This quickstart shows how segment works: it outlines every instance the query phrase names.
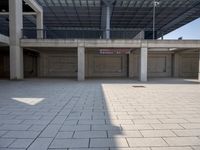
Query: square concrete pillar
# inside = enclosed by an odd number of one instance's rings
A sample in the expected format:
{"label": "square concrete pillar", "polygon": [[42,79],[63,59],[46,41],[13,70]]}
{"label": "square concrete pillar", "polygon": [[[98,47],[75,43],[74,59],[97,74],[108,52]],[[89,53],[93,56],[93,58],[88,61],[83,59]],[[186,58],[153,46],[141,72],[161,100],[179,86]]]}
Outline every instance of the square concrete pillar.
{"label": "square concrete pillar", "polygon": [[177,77],[175,78],[179,77],[179,65],[180,57],[179,53],[175,53],[173,56],[173,77]]}
{"label": "square concrete pillar", "polygon": [[148,55],[148,48],[141,48],[140,53],[140,81],[145,82],[147,81],[147,61],[148,57],[147,59]]}
{"label": "square concrete pillar", "polygon": [[129,69],[128,74],[129,72],[129,78],[133,78],[134,76],[133,70],[134,68],[134,56],[131,52],[129,55]]}
{"label": "square concrete pillar", "polygon": [[112,5],[110,4],[103,4],[102,8],[101,23],[101,29],[103,29],[103,39],[110,39],[110,27],[111,17]]}
{"label": "square concrete pillar", "polygon": [[37,36],[38,39],[43,39],[44,35],[42,34],[44,33],[43,30],[44,29],[43,24],[43,13],[37,13],[36,18],[36,22]]}
{"label": "square concrete pillar", "polygon": [[20,46],[20,40],[22,31],[20,30],[23,28],[23,24],[22,5],[22,0],[9,0],[9,25],[10,43],[10,79],[14,79],[18,80],[19,79],[23,79],[23,50]]}
{"label": "square concrete pillar", "polygon": [[36,13],[36,21],[37,37],[38,39],[42,39],[43,37],[43,27],[44,29],[43,25],[44,27],[43,22],[43,10],[42,6],[41,6],[34,0],[24,0],[24,2],[32,8]]}
{"label": "square concrete pillar", "polygon": [[200,82],[200,49],[199,51],[199,64],[198,75],[198,79]]}
{"label": "square concrete pillar", "polygon": [[111,12],[110,8],[111,10],[110,6],[107,6],[106,9],[106,39],[110,39],[110,17],[111,19],[110,10]]}
{"label": "square concrete pillar", "polygon": [[78,81],[84,81],[85,79],[85,47],[78,47],[78,51],[77,49],[78,53]]}

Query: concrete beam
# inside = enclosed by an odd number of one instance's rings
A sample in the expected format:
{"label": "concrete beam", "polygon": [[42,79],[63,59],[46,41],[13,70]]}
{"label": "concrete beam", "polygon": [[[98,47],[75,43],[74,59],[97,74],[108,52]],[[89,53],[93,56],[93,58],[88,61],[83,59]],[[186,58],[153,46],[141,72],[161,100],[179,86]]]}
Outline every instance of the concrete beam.
{"label": "concrete beam", "polygon": [[196,48],[200,48],[200,40],[154,40],[156,41],[150,40],[104,40],[105,39],[90,40],[66,39],[22,39],[21,42],[21,46],[24,47],[77,47],[81,44],[88,48],[134,48],[140,48],[146,46],[144,47],[161,49],[166,48],[166,49],[173,48]]}
{"label": "concrete beam", "polygon": [[83,47],[79,47],[77,48],[78,54],[78,81],[84,81],[85,79],[85,48]]}
{"label": "concrete beam", "polygon": [[147,66],[148,52],[148,48],[144,47],[146,48],[141,48],[140,53],[140,81],[145,82],[147,81]]}
{"label": "concrete beam", "polygon": [[36,13],[43,13],[43,10],[41,6],[34,0],[24,0],[24,2],[30,6]]}
{"label": "concrete beam", "polygon": [[[32,15],[36,15],[36,12],[23,12],[23,15],[26,16]],[[0,17],[1,15],[4,16],[8,16],[9,14],[9,12],[0,12]]]}
{"label": "concrete beam", "polygon": [[21,46],[25,48],[28,47],[38,47],[36,48],[41,47],[41,48],[45,47],[64,47],[68,48],[66,47],[77,48],[78,46],[78,40],[57,40],[41,39],[22,39],[21,42]]}
{"label": "concrete beam", "polygon": [[21,30],[23,26],[22,6],[22,0],[9,0],[9,23],[10,41],[10,79],[14,79],[16,80],[23,79],[23,50],[20,45],[21,31]]}
{"label": "concrete beam", "polygon": [[4,35],[0,34],[0,43],[7,45],[9,45],[10,41],[9,42],[9,37]]}
{"label": "concrete beam", "polygon": [[174,49],[169,49],[169,51],[173,53],[176,52],[174,53],[183,52],[187,52],[188,50],[193,51],[197,51],[199,49],[195,48],[189,48],[191,49],[185,48],[178,48]]}
{"label": "concrete beam", "polygon": [[22,39],[21,42],[21,46],[24,47],[68,47],[75,48],[79,46],[79,45],[83,45],[84,47],[93,48],[111,48],[109,47],[118,48],[129,48],[131,47],[140,48],[140,41],[126,40],[121,41],[121,40],[85,40],[72,40],[74,39],[68,40],[62,40],[56,39],[58,40],[42,39]]}
{"label": "concrete beam", "polygon": [[43,21],[43,8],[34,0],[24,0],[36,13],[36,28],[40,30],[37,31],[37,38],[42,39],[43,37],[44,22]]}
{"label": "concrete beam", "polygon": [[[147,40],[147,44],[148,48],[200,48],[200,40],[154,40],[156,41],[151,40]],[[146,40],[142,40],[143,42]]]}

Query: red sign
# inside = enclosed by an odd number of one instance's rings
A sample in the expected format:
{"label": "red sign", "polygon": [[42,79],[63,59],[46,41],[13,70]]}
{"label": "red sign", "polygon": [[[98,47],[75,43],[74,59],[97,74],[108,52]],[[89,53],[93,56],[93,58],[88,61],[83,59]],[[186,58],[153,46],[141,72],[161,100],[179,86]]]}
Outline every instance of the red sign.
{"label": "red sign", "polygon": [[103,55],[107,55],[120,54],[129,54],[131,50],[132,49],[101,49],[100,48],[99,53]]}

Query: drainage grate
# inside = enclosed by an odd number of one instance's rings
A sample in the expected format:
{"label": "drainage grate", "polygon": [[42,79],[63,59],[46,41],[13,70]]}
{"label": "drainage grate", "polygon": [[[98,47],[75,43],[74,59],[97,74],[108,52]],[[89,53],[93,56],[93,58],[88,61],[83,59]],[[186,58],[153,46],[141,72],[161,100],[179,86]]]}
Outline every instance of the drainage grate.
{"label": "drainage grate", "polygon": [[145,88],[145,86],[133,86],[131,87],[138,88]]}

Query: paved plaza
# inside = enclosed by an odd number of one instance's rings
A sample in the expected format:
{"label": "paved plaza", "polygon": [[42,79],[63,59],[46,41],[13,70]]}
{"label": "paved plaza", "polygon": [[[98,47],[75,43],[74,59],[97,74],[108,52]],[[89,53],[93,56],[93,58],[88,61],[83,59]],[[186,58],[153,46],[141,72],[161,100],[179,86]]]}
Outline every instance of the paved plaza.
{"label": "paved plaza", "polygon": [[59,150],[155,150],[200,150],[200,84],[194,80],[172,79],[152,79],[147,83],[141,83],[127,79],[111,79],[87,80],[83,82],[78,82],[74,80],[56,79],[29,79],[22,81],[12,81],[0,80],[0,150]]}

